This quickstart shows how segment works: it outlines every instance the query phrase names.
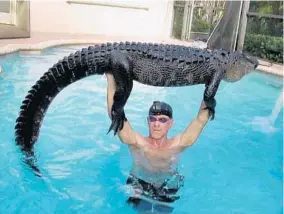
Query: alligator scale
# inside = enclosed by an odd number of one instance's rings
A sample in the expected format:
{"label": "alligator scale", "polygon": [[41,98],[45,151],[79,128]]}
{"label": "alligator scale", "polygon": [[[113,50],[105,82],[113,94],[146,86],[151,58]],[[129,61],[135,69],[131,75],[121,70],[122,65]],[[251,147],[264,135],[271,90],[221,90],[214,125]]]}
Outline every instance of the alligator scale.
{"label": "alligator scale", "polygon": [[243,76],[257,67],[258,63],[255,59],[249,57],[239,52],[229,52],[222,50],[216,50],[200,49],[176,45],[127,42],[121,42],[119,43],[108,43],[99,45],[91,46],[68,56],[56,63],[45,73],[41,77],[30,90],[22,103],[20,112],[16,121],[15,132],[15,140],[22,150],[28,153],[33,153],[33,146],[38,138],[40,128],[45,114],[50,104],[55,97],[61,90],[74,82],[91,75],[102,75],[106,73],[111,73],[114,77],[117,86],[114,98],[114,103],[112,107],[112,123],[109,129],[114,131],[114,135],[119,130],[123,128],[123,122],[126,118],[123,110],[132,90],[133,80],[143,84],[162,87],[176,87],[200,84],[205,84],[205,89],[203,98],[210,113],[211,119],[213,119],[215,113],[214,108],[216,104],[214,97],[222,79],[231,82],[239,81]]}

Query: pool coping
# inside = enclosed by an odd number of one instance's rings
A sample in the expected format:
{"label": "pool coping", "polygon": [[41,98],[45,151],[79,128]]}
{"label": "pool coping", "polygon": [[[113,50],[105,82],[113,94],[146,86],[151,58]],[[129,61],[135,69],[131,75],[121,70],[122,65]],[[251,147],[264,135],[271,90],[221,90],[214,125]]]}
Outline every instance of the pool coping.
{"label": "pool coping", "polygon": [[[13,44],[8,44],[1,47],[0,52],[0,56],[1,56],[17,52],[21,53],[32,54],[38,54],[43,50],[47,48],[55,47],[60,46],[83,45],[91,45],[103,43],[108,42],[117,42],[122,41],[121,38],[105,39],[101,38],[101,39],[63,39],[52,39],[47,41],[43,41],[35,43]],[[260,64],[257,68],[257,70],[262,72],[271,74],[280,77],[284,78],[283,65],[281,64],[273,63],[266,61],[262,59],[258,59]],[[165,40],[149,39],[153,42],[166,43],[177,44],[181,44],[189,46],[194,46],[194,42],[185,42],[172,39]],[[132,39],[131,41],[137,41],[146,42],[150,40],[145,38],[143,39]],[[0,64],[0,73],[4,72]]]}

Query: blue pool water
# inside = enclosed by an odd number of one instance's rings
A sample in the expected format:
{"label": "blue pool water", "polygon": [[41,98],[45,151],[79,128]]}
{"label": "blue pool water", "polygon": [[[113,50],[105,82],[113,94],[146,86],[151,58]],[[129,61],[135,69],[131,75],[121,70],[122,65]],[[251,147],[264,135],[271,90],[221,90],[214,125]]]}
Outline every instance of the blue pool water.
{"label": "blue pool water", "polygon": [[[75,83],[64,89],[54,100],[48,110],[41,128],[39,139],[35,147],[39,167],[45,176],[44,180],[37,177],[22,163],[22,156],[14,142],[14,127],[21,103],[30,88],[41,75],[62,57],[82,47],[72,46],[46,49],[41,55],[14,54],[0,58],[0,62],[4,71],[0,76],[0,213],[123,213],[130,214],[136,212],[125,203],[127,196],[125,184],[131,164],[131,157],[127,147],[111,134],[105,135],[110,124],[106,109],[106,80],[104,76],[91,76]],[[279,113],[273,126],[265,122],[272,112],[282,89],[282,80],[259,73],[253,73],[234,84],[222,82],[216,97],[217,103],[215,120],[209,122],[195,145],[184,152],[180,160],[180,171],[185,177],[184,187],[180,190],[181,198],[174,205],[174,213],[221,214],[235,213],[246,214],[282,214],[282,194],[283,108]],[[174,110],[175,125],[170,132],[170,137],[183,131],[189,122],[196,116],[204,89],[203,85],[179,88],[156,88],[135,83],[133,90],[126,107],[126,114],[135,130],[147,135],[146,114],[153,100],[162,100],[171,104]]]}

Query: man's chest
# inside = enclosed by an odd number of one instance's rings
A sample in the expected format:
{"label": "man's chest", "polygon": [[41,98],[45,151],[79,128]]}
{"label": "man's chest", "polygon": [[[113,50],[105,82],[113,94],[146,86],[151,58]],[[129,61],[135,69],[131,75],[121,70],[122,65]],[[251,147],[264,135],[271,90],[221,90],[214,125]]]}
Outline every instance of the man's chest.
{"label": "man's chest", "polygon": [[150,146],[149,147],[141,149],[132,149],[132,155],[136,164],[148,169],[157,170],[169,170],[173,164],[176,165],[177,163],[177,152],[176,152],[172,150],[158,148],[154,148]]}

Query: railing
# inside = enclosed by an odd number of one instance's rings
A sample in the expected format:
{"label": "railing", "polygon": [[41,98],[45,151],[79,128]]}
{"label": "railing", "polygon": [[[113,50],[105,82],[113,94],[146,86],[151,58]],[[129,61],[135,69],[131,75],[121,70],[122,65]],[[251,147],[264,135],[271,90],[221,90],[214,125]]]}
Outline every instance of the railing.
{"label": "railing", "polygon": [[226,1],[222,0],[214,0],[200,1],[193,0],[189,1],[174,1],[174,12],[173,29],[172,36],[179,39],[183,40],[187,40],[192,39],[199,37],[199,38],[207,40],[216,25],[221,18],[223,14],[225,6]]}
{"label": "railing", "polygon": [[248,12],[247,14],[248,20],[247,33],[260,34],[267,35],[271,36],[282,37],[283,33],[283,15],[267,14],[260,13],[254,12]]}
{"label": "railing", "polygon": [[10,0],[8,1],[0,1],[0,24],[4,24],[15,25],[16,23],[16,0]]}
{"label": "railing", "polygon": [[[251,2],[250,10],[247,14],[247,21],[246,34],[244,46],[244,51],[245,51],[253,55],[269,61],[283,64],[283,16],[282,12],[283,6],[283,2],[267,2],[266,5],[256,5],[255,2]],[[263,4],[265,2],[260,2]]]}
{"label": "railing", "polygon": [[103,6],[111,7],[122,8],[133,9],[140,10],[144,10],[148,11],[149,9],[148,7],[144,7],[136,5],[127,4],[123,3],[107,2],[103,2],[88,0],[67,0],[66,2],[69,4],[81,4],[86,5]]}
{"label": "railing", "polygon": [[26,0],[15,0],[5,1],[5,2],[0,0],[0,13],[0,39],[13,38],[26,38],[30,36],[30,1]]}
{"label": "railing", "polygon": [[256,34],[266,35],[269,36],[282,37],[283,35],[283,1],[251,1],[249,10],[247,14],[248,21],[247,28],[247,33]]}

